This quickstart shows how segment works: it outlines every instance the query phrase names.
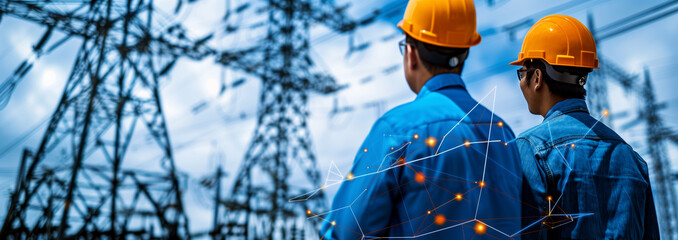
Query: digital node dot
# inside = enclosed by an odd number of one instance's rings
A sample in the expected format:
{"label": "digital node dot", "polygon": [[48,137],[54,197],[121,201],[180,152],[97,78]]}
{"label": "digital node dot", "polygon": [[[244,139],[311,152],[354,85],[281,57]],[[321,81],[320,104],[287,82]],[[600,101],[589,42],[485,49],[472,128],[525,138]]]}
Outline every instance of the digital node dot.
{"label": "digital node dot", "polygon": [[437,140],[433,137],[428,137],[426,140],[426,144],[430,147],[434,147],[436,144]]}
{"label": "digital node dot", "polygon": [[443,216],[445,215],[439,214],[437,215],[436,216],[434,222],[435,224],[440,226],[441,225],[445,224],[446,220],[447,221],[445,217]]}
{"label": "digital node dot", "polygon": [[418,183],[424,183],[425,179],[425,177],[423,173],[419,172],[418,172],[416,173],[415,174],[415,181]]}
{"label": "digital node dot", "polygon": [[483,224],[479,222],[477,222],[474,228],[474,229],[477,235],[478,234],[484,234],[486,231],[486,226]]}

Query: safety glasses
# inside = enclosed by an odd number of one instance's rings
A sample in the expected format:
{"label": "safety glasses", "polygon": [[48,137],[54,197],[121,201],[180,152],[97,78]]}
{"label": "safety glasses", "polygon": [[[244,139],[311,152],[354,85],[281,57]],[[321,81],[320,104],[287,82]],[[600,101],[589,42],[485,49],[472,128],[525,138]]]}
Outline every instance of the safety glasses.
{"label": "safety glasses", "polygon": [[518,69],[517,71],[517,75],[520,82],[529,70],[527,69]]}
{"label": "safety glasses", "polygon": [[398,46],[399,44],[399,48],[401,55],[405,56],[404,55],[406,48],[407,44],[406,39],[402,39],[404,40],[399,41]]}

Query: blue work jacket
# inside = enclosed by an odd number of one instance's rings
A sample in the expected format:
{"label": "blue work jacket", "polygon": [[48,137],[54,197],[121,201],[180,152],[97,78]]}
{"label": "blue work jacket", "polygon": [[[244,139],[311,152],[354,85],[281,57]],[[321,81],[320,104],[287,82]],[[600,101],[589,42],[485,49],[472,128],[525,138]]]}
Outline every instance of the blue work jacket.
{"label": "blue work jacket", "polygon": [[526,231],[537,231],[529,238],[552,239],[659,239],[659,234],[656,215],[646,162],[617,134],[602,123],[590,116],[585,101],[581,99],[569,99],[560,102],[553,106],[542,123],[521,134],[516,140],[522,161],[525,186],[523,199],[529,207],[524,208],[524,226],[531,226]]}
{"label": "blue work jacket", "polygon": [[[334,199],[330,212],[319,216],[324,222],[321,233],[325,239],[369,239],[383,237],[389,238],[446,239],[507,239],[519,232],[520,228],[522,174],[518,152],[514,145],[506,143],[516,137],[505,122],[471,97],[458,74],[440,74],[427,81],[414,101],[395,107],[377,120],[355,157],[350,173],[342,173],[344,179]],[[482,102],[492,105],[494,94],[488,94]]]}

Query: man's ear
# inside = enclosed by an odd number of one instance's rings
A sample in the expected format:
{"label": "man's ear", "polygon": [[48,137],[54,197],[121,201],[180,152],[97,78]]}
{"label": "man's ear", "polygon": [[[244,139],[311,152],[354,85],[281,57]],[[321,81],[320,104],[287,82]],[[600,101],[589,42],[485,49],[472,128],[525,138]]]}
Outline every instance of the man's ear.
{"label": "man's ear", "polygon": [[535,84],[531,87],[533,87],[535,91],[537,91],[541,89],[544,83],[543,78],[543,72],[539,68],[535,69],[530,80],[531,81]]}
{"label": "man's ear", "polygon": [[406,51],[406,54],[405,54],[408,59],[408,66],[406,66],[412,70],[413,70],[419,67],[419,61],[418,52],[411,44],[407,44],[408,51]]}

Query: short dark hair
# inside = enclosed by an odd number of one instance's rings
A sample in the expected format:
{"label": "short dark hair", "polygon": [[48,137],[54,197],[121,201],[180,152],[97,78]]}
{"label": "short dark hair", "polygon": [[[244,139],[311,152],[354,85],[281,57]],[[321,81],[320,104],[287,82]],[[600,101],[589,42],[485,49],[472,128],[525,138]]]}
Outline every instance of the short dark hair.
{"label": "short dark hair", "polygon": [[[542,78],[551,93],[560,97],[569,98],[585,99],[586,93],[586,89],[582,86],[574,84],[570,84],[556,81],[546,73],[546,65],[547,63],[540,59],[526,60],[524,66],[529,70],[526,75],[528,87],[530,83],[529,79],[530,79],[534,73],[534,69],[539,69],[542,73]],[[587,75],[593,70],[590,68],[573,67],[561,66],[552,66],[557,72],[563,72],[582,77]]]}
{"label": "short dark hair", "polygon": [[[406,35],[406,42],[410,44],[421,53],[420,49],[425,48],[429,51],[433,51],[445,55],[452,57],[461,55],[467,53],[469,50],[469,48],[451,48],[438,46],[426,43],[420,41],[415,39],[408,35]],[[436,75],[446,73],[454,73],[461,74],[464,66],[465,60],[460,58],[460,62],[457,66],[453,68],[449,66],[440,65],[432,63],[422,58],[420,53],[420,59],[424,68],[428,70],[431,74]]]}

